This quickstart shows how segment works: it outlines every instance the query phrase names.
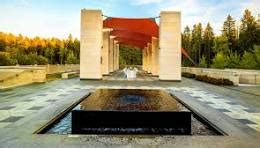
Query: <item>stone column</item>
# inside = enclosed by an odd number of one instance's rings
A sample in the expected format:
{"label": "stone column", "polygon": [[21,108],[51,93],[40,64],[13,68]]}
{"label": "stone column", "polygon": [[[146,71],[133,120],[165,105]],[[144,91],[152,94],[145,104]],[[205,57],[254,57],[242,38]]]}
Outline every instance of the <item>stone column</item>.
{"label": "stone column", "polygon": [[80,79],[102,79],[101,64],[101,51],[103,35],[102,33],[103,25],[102,11],[98,10],[88,10],[85,9],[81,10],[81,22],[80,51]]}
{"label": "stone column", "polygon": [[151,72],[152,70],[152,75],[157,76],[158,76],[159,61],[159,57],[158,42],[158,38],[154,37],[152,37],[152,68]]}
{"label": "stone column", "polygon": [[114,40],[115,36],[110,36],[110,40],[109,45],[110,46],[109,49],[109,72],[113,72],[113,64],[114,60],[113,57],[114,51],[113,53],[114,49]]}
{"label": "stone column", "polygon": [[109,43],[110,39],[109,41],[109,36],[111,29],[103,29],[103,41],[102,52],[101,56],[102,54],[102,74],[104,75],[108,75],[109,73]]}
{"label": "stone column", "polygon": [[159,44],[159,74],[159,79],[162,80],[180,81],[181,79],[181,14],[180,12],[168,11],[162,11],[160,15],[160,32],[159,37],[160,35]]}

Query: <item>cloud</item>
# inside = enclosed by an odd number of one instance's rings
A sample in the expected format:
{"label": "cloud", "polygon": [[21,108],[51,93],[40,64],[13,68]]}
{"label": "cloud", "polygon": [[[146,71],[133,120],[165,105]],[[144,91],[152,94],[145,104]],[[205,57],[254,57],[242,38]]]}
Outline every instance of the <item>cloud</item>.
{"label": "cloud", "polygon": [[138,5],[142,5],[146,4],[159,3],[163,1],[164,0],[133,0],[133,3],[131,4]]}

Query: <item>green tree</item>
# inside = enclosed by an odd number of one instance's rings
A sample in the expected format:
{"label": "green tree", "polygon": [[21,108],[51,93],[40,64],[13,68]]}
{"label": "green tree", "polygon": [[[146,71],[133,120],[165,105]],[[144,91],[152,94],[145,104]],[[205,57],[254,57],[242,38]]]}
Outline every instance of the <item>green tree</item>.
{"label": "green tree", "polygon": [[198,66],[202,68],[207,68],[207,62],[205,56],[202,56],[202,57],[199,62],[199,65]]}
{"label": "green tree", "polygon": [[239,39],[240,54],[244,53],[244,51],[251,51],[253,50],[253,46],[257,43],[257,37],[256,22],[255,18],[251,15],[251,13],[247,8],[244,13],[243,18],[241,20],[240,32]]}
{"label": "green tree", "polygon": [[240,60],[241,62],[240,56],[236,53],[232,53],[232,51],[229,55],[227,64],[227,68],[239,68],[240,66]]}
{"label": "green tree", "polygon": [[228,43],[229,49],[233,51],[234,52],[237,48],[237,35],[236,35],[237,33],[236,28],[235,21],[229,14],[226,20],[223,25],[222,35],[226,37],[228,39]]}
{"label": "green tree", "polygon": [[13,65],[15,65],[17,63],[16,60],[12,59],[9,53],[5,52],[0,52],[0,66]]}
{"label": "green tree", "polygon": [[218,52],[215,57],[214,57],[212,66],[210,67],[215,68],[221,68],[222,69],[227,67],[228,61],[227,63],[228,59],[228,56],[221,51],[222,52]]}
{"label": "green tree", "polygon": [[[182,35],[182,48],[184,48],[190,56],[191,54],[192,56],[191,38],[192,40],[191,32],[190,28],[187,26],[186,26]],[[182,64],[186,66],[191,66],[192,64],[189,60],[183,57]]]}
{"label": "green tree", "polygon": [[228,55],[229,51],[230,53],[228,45],[228,41],[227,37],[223,36],[219,36],[215,38],[214,41],[213,46],[213,50],[215,54],[221,52],[224,54]]}
{"label": "green tree", "polygon": [[199,63],[199,60],[202,54],[201,52],[202,46],[202,27],[201,23],[197,23],[199,24],[193,26],[192,35],[192,43],[191,41],[192,46],[192,50],[194,55],[192,56],[194,56],[193,59],[195,62],[195,63]]}
{"label": "green tree", "polygon": [[67,54],[66,63],[67,64],[74,64],[78,63],[78,61],[76,57],[74,55],[72,51],[71,51]]}
{"label": "green tree", "polygon": [[253,69],[257,68],[257,62],[256,62],[254,54],[247,51],[246,50],[241,59],[240,66],[242,68],[249,69]]}
{"label": "green tree", "polygon": [[204,45],[203,54],[205,58],[206,56],[206,61],[207,65],[210,65],[211,63],[211,58],[213,54],[213,50],[214,36],[213,29],[210,24],[211,23],[208,23],[204,31],[203,38]]}
{"label": "green tree", "polygon": [[190,52],[191,48],[191,32],[189,27],[187,26],[186,26],[182,35],[182,46],[186,51]]}
{"label": "green tree", "polygon": [[260,45],[256,46],[255,44],[254,49],[254,51],[253,52],[255,56],[256,64],[257,62],[256,69],[260,69]]}

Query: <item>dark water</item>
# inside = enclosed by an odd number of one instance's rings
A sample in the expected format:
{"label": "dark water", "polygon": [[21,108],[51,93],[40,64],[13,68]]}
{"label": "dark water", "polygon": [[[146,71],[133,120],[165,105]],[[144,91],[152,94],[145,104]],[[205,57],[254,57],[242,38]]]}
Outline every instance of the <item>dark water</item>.
{"label": "dark water", "polygon": [[[166,92],[159,90],[132,90],[120,89],[122,90],[114,89],[99,89],[93,93],[79,104],[73,110],[123,110],[146,111],[190,111],[180,103]],[[51,127],[46,133],[51,134],[71,134],[71,111],[67,115]],[[192,127],[192,135],[216,135],[217,133],[206,125],[202,123],[192,115],[191,123]]]}
{"label": "dark water", "polygon": [[82,110],[125,110],[146,111],[180,111],[184,109],[181,104],[174,99],[167,93],[165,91],[155,90],[139,90],[123,89],[117,90],[119,89],[100,89],[96,91],[86,99],[82,101],[79,105],[79,109]]}

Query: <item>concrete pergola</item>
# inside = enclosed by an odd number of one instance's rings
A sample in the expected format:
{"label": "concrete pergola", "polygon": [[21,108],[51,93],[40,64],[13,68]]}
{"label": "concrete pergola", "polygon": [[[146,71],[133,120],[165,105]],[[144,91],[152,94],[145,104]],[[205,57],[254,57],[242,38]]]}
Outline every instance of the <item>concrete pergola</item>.
{"label": "concrete pergola", "polygon": [[[101,10],[91,10],[81,9],[81,17],[80,60],[80,79],[102,79],[103,75],[106,75],[119,69],[119,44],[122,43],[117,40],[117,37],[112,35],[113,28],[103,28],[103,15]],[[174,11],[162,11],[160,14],[159,37],[153,36],[150,42],[144,47],[142,51],[143,55],[142,57],[143,69],[144,70],[153,75],[159,77],[159,80],[176,81],[181,81],[181,13]]]}

